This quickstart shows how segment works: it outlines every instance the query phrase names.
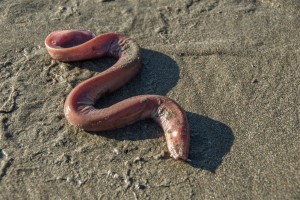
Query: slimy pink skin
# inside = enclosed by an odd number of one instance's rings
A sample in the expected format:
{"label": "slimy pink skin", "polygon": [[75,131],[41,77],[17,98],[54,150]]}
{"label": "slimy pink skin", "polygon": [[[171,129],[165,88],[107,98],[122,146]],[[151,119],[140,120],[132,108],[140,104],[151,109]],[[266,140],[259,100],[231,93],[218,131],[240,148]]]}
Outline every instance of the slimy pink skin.
{"label": "slimy pink skin", "polygon": [[108,33],[96,36],[91,32],[80,30],[64,30],[50,33],[45,40],[45,44],[48,51],[52,58],[61,61],[75,61],[91,59],[106,56],[112,56],[118,58],[118,61],[108,69],[89,79],[79,84],[72,90],[66,99],[64,107],[64,112],[69,123],[85,130],[90,131],[96,131],[109,130],[126,126],[147,118],[151,118],[157,122],[163,129],[165,135],[170,156],[178,160],[188,160],[190,137],[188,122],[184,110],[175,102],[167,97],[156,95],[146,95],[136,96],[122,101],[104,109],[97,109],[94,107],[97,100],[105,95],[114,91],[124,85],[140,71],[142,65],[141,60],[140,49],[137,43],[130,38],[122,34]]}

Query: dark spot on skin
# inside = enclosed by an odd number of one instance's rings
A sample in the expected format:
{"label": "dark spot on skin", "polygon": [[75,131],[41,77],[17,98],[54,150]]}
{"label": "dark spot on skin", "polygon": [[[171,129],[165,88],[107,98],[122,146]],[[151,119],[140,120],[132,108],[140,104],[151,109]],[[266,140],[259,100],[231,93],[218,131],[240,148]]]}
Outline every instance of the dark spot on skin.
{"label": "dark spot on skin", "polygon": [[159,117],[163,115],[164,111],[165,108],[161,108],[163,109],[158,109],[157,113],[157,117]]}
{"label": "dark spot on skin", "polygon": [[162,115],[164,115],[165,116],[168,121],[173,115],[172,111],[169,110],[165,108],[163,111]]}
{"label": "dark spot on skin", "polygon": [[125,51],[130,48],[129,44],[126,43],[123,47],[123,49],[121,50]]}
{"label": "dark spot on skin", "polygon": [[141,100],[141,103],[145,103],[149,101],[149,98],[145,98]]}
{"label": "dark spot on skin", "polygon": [[173,112],[172,112],[169,110],[165,108],[162,108],[158,110],[155,116],[158,117],[165,117],[166,119],[167,120],[168,120],[172,117],[174,116]]}

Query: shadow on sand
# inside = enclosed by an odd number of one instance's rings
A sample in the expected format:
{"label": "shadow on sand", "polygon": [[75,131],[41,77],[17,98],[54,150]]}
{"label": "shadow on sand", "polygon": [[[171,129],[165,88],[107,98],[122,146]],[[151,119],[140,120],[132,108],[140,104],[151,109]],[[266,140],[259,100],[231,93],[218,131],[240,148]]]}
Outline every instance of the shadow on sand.
{"label": "shadow on sand", "polygon": [[189,162],[191,166],[204,169],[214,173],[219,166],[221,165],[223,157],[230,151],[232,144],[233,146],[234,137],[233,133],[230,127],[218,121],[193,113],[188,112],[187,115],[190,124],[191,134],[190,147],[190,151],[189,158],[191,161]]}

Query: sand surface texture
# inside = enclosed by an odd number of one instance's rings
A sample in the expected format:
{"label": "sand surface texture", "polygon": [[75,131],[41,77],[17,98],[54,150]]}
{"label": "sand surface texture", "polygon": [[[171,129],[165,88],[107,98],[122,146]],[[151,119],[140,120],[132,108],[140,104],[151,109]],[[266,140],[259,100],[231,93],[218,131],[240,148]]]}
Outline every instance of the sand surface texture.
{"label": "sand surface texture", "polygon": [[[52,0],[44,1],[22,0],[0,0],[0,154],[0,199],[230,199],[300,199],[299,159],[300,77],[300,0],[175,0],[157,1],[117,0],[113,1],[97,0]],[[47,53],[44,44],[45,37],[51,32],[60,29],[85,29],[96,33],[113,32],[125,33],[136,39],[142,48],[143,66],[141,73],[119,90],[99,101],[98,107],[111,105],[123,99],[140,94],[159,94],[173,98],[186,110],[191,129],[190,162],[184,163],[169,158],[162,129],[149,119],[121,129],[103,132],[90,133],[71,126],[67,122],[63,113],[63,103],[68,93],[79,83],[111,66],[116,60],[109,58],[70,63],[53,61]]]}

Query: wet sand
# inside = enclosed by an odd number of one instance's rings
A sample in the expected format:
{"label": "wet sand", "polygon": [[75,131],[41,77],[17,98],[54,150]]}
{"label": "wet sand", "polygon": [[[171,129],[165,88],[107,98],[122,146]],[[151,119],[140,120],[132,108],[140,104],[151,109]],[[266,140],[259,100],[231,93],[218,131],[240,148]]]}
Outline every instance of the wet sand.
{"label": "wet sand", "polygon": [[[14,1],[2,0],[0,4],[1,43],[0,48],[0,199],[300,199],[299,151],[300,115],[300,20],[300,2],[296,0],[231,0],[227,1],[211,0],[195,1],[189,0],[169,1],[105,1],[101,0],[83,1],[32,1],[26,0]],[[115,61],[112,57],[81,62],[65,63],[51,60],[44,46],[44,39],[51,32],[59,29],[86,29],[98,34],[106,32],[118,32],[127,34],[136,39],[142,48],[143,66],[141,73],[121,89],[99,101],[99,107],[111,105],[123,99],[140,94],[158,94],[168,96],[175,100],[186,110],[191,129],[190,162],[184,163],[169,158],[162,130],[152,120],[145,120],[124,128],[105,132],[87,132],[70,126],[63,115],[63,100],[75,85],[111,66]]]}

